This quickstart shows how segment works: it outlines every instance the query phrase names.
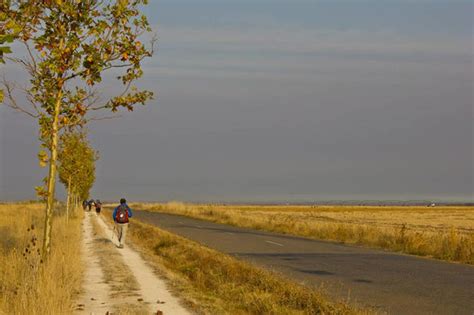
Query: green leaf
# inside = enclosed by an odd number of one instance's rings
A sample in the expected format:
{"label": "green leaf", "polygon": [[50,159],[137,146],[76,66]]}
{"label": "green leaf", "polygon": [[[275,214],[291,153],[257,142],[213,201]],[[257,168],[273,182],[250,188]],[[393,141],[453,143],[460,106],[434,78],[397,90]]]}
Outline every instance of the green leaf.
{"label": "green leaf", "polygon": [[46,167],[49,159],[48,154],[43,150],[42,150],[38,152],[38,157],[39,163],[41,167]]}
{"label": "green leaf", "polygon": [[10,53],[12,52],[10,47],[6,46],[0,46],[0,54]]}
{"label": "green leaf", "polygon": [[6,42],[9,43],[13,42],[14,38],[14,36],[10,34],[8,35],[0,35],[0,44],[2,44]]}

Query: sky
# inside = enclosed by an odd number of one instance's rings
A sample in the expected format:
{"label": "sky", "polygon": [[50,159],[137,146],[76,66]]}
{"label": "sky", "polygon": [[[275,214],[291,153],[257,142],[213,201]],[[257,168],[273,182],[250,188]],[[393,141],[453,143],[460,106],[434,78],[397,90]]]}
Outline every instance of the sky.
{"label": "sky", "polygon": [[[473,200],[473,100],[473,1],[389,0],[306,1],[302,0],[186,0],[151,0],[145,11],[158,37],[158,48],[154,56],[143,64],[145,74],[138,86],[155,91],[156,99],[118,119],[94,123],[89,128],[91,142],[100,153],[92,197],[113,201],[123,196],[131,200],[156,201],[177,200],[206,202],[211,201],[284,202],[333,200]],[[0,108],[0,200],[32,199],[44,173],[38,166],[36,158],[38,148],[36,122],[5,108]],[[3,70],[9,78],[26,79],[8,64]],[[113,94],[116,84],[109,82],[102,87],[105,94]]]}

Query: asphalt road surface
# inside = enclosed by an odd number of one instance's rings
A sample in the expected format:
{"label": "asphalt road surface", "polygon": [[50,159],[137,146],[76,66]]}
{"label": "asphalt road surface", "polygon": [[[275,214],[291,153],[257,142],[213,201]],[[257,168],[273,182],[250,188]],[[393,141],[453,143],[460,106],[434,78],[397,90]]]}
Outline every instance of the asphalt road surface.
{"label": "asphalt road surface", "polygon": [[318,287],[323,286],[331,295],[356,304],[374,307],[379,310],[391,314],[474,314],[474,267],[466,265],[450,263],[346,245],[242,228],[179,216],[145,211],[134,211],[134,218],[141,220],[205,245],[209,247],[281,273],[288,277],[306,285]]}

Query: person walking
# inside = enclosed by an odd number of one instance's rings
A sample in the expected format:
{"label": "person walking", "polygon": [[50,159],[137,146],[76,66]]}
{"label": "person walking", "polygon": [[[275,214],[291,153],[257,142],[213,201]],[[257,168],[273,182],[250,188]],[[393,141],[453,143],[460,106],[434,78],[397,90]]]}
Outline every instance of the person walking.
{"label": "person walking", "polygon": [[94,204],[94,200],[92,199],[88,201],[88,211],[91,211],[91,209]]}
{"label": "person walking", "polygon": [[99,215],[100,214],[102,205],[100,200],[98,199],[96,199],[94,205],[95,203],[95,210],[97,215]]}
{"label": "person walking", "polygon": [[118,248],[123,248],[124,246],[127,231],[129,222],[129,218],[132,217],[132,211],[130,207],[126,204],[126,199],[122,198],[120,201],[120,205],[115,208],[113,212],[113,218],[117,232],[118,242]]}

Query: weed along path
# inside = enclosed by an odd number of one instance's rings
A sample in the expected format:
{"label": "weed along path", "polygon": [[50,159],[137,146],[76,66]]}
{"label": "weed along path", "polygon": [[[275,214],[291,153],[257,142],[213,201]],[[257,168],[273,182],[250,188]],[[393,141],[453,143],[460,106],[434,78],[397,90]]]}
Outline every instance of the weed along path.
{"label": "weed along path", "polygon": [[191,313],[181,305],[178,299],[170,293],[164,280],[160,279],[145,262],[136,251],[127,246],[121,249],[116,248],[117,240],[109,226],[102,219],[91,212],[87,212],[84,221],[84,232],[86,272],[84,288],[84,293],[78,302],[76,314],[112,314],[116,313],[125,314],[169,314],[186,315]]}
{"label": "weed along path", "polygon": [[332,295],[364,306],[368,306],[390,314],[474,314],[474,266],[451,263],[359,247],[327,242],[209,222],[182,216],[144,211],[134,211],[134,218],[196,241],[209,247],[279,272],[290,278],[310,286],[322,286]]}

